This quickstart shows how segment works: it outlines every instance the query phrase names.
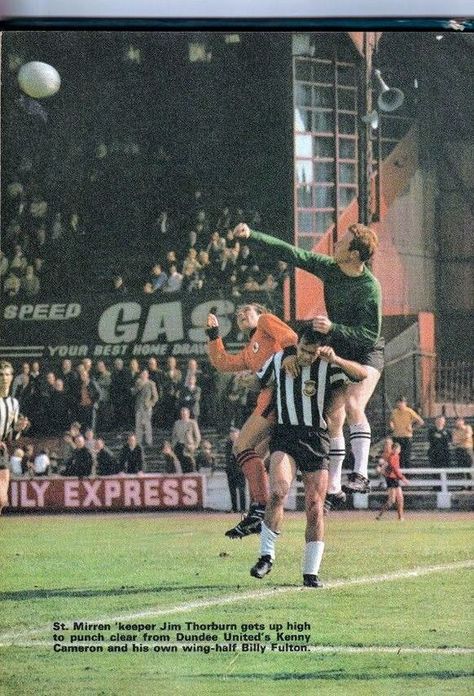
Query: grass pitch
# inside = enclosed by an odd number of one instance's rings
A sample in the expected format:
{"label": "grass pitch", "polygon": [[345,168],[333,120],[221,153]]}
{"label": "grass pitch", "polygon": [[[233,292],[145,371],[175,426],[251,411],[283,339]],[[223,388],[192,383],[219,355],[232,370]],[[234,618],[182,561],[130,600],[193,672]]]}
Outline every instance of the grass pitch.
{"label": "grass pitch", "polygon": [[473,636],[470,567],[474,555],[471,518],[467,515],[409,514],[403,524],[391,517],[376,523],[371,513],[332,514],[328,520],[326,548],[321,575],[326,584],[322,590],[301,588],[304,517],[299,513],[287,514],[272,573],[260,582],[250,577],[249,569],[258,556],[258,537],[231,542],[222,534],[234,521],[234,516],[214,514],[166,514],[47,516],[2,516],[3,549],[0,631],[0,691],[5,694],[45,696],[67,693],[112,696],[170,695],[221,696],[239,693],[247,695],[374,694],[472,694]]}

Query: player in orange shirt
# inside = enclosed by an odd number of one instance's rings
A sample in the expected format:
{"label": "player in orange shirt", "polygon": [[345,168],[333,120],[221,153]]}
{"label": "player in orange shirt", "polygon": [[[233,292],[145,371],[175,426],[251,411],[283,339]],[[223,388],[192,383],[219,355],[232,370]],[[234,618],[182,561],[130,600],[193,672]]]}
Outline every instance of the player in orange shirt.
{"label": "player in orange shirt", "polygon": [[382,507],[376,517],[376,520],[380,520],[384,512],[388,511],[393,504],[396,504],[399,521],[403,521],[404,499],[401,484],[407,484],[408,482],[400,468],[400,460],[401,444],[394,442],[388,455],[382,455],[383,459],[382,463],[377,467],[377,471],[383,475],[386,481],[388,494],[387,500]]}
{"label": "player in orange shirt", "polygon": [[[276,316],[267,312],[263,306],[253,303],[242,306],[237,310],[236,317],[238,328],[249,335],[249,343],[238,353],[234,355],[227,352],[218,331],[219,323],[215,314],[209,314],[207,320],[208,346],[210,361],[215,368],[222,372],[239,372],[247,369],[255,373],[261,368],[271,355],[287,347],[297,343],[297,334]],[[273,408],[271,388],[260,391],[256,407],[241,429],[234,447],[234,454],[248,482],[251,500],[249,512],[243,520],[234,527],[226,532],[226,536],[233,538],[241,538],[250,534],[259,533],[269,494],[268,476],[262,459],[256,451],[257,447],[267,440],[272,421]]]}

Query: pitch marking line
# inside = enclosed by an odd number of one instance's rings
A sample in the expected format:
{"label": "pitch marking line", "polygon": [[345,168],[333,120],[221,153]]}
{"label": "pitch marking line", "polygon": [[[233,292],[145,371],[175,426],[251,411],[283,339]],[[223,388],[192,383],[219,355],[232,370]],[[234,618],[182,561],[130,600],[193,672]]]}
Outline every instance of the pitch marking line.
{"label": "pitch marking line", "polygon": [[[369,653],[382,654],[413,654],[458,655],[470,655],[474,654],[474,648],[465,648],[461,647],[451,648],[432,648],[392,646],[351,646],[323,645],[317,646],[309,645],[305,645],[305,650],[300,652],[325,653],[356,654],[361,653],[365,654]],[[4,643],[0,642],[0,648],[5,647],[22,647],[27,648],[42,647],[51,649],[53,641],[24,641],[12,643]],[[103,642],[92,645],[99,645],[105,648],[111,645],[116,647],[118,643]],[[208,645],[212,647],[216,645],[215,643],[200,643],[200,645]],[[179,643],[166,643],[167,646],[179,646]],[[138,643],[137,641],[136,645],[153,645],[153,643]],[[278,651],[270,651],[264,654],[278,654]],[[240,647],[237,647],[237,652],[241,652]]]}
{"label": "pitch marking line", "polygon": [[[93,619],[68,619],[68,623],[75,621],[82,621],[88,623],[105,623],[123,621],[162,616],[242,602],[248,600],[257,600],[289,593],[316,591],[302,586],[286,586],[252,591],[209,599],[197,600],[165,608],[151,608],[143,611]],[[318,595],[326,590],[337,589],[361,585],[372,585],[381,582],[387,582],[415,578],[434,573],[474,568],[474,559],[445,564],[417,567],[411,570],[406,570],[381,575],[331,581],[325,582],[323,590],[317,590]],[[51,631],[51,623],[38,628],[0,634],[0,646],[16,645],[16,640]]]}

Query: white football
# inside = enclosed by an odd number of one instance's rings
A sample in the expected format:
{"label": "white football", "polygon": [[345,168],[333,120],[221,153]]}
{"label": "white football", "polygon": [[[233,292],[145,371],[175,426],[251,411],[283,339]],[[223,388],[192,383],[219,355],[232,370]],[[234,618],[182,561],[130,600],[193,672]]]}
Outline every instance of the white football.
{"label": "white football", "polygon": [[52,96],[59,90],[61,83],[61,79],[57,70],[53,66],[42,62],[34,61],[25,64],[21,67],[18,73],[18,80],[20,87],[24,93],[33,98],[38,99]]}

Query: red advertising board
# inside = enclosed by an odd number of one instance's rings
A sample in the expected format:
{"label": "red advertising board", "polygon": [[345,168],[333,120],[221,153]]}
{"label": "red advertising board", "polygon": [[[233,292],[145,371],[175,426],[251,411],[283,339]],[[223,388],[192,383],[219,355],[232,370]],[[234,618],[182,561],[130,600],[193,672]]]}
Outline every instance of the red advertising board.
{"label": "red advertising board", "polygon": [[44,477],[33,479],[15,479],[10,482],[8,511],[84,511],[129,510],[189,510],[202,509],[204,505],[205,485],[202,475],[179,475],[145,474],[134,476],[123,476],[91,478],[80,478]]}

